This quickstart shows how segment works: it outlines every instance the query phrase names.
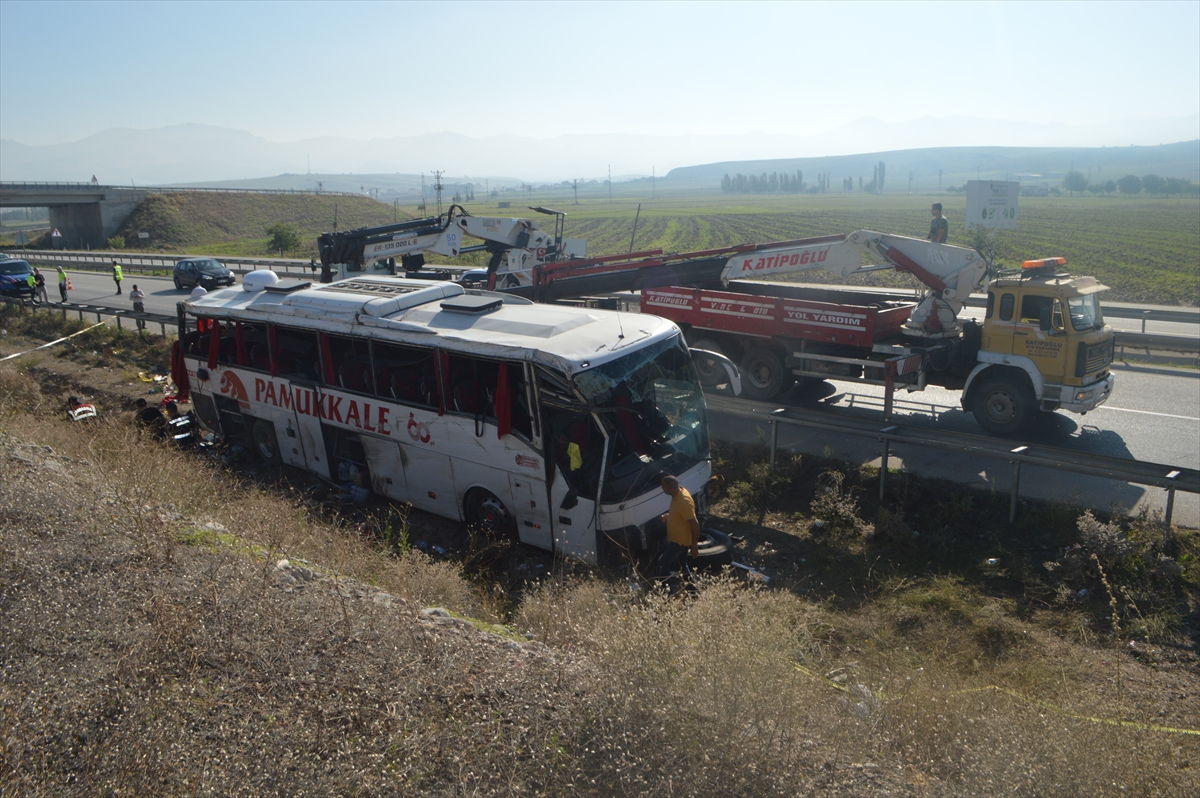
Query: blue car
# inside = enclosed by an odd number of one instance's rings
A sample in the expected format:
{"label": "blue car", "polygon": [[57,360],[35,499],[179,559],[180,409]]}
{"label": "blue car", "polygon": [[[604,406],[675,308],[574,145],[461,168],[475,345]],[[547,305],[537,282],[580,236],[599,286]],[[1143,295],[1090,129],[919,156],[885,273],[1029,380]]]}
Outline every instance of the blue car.
{"label": "blue car", "polygon": [[32,273],[32,268],[27,261],[5,257],[0,260],[0,296],[33,298],[34,290],[29,286],[28,278]]}

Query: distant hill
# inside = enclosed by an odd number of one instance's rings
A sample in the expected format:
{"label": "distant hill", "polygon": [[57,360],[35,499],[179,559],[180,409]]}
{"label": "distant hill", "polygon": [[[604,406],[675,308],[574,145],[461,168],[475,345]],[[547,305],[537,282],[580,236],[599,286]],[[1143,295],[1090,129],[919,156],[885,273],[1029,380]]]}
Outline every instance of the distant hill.
{"label": "distant hill", "polygon": [[698,184],[711,185],[719,183],[724,175],[803,172],[805,183],[815,184],[818,173],[829,173],[835,190],[846,176],[869,183],[875,166],[880,160],[886,164],[885,193],[903,193],[909,190],[909,174],[913,177],[912,191],[926,192],[937,189],[940,180],[942,188],[958,185],[971,178],[1020,180],[1025,183],[1059,185],[1066,172],[1073,168],[1087,174],[1090,170],[1093,181],[1116,180],[1127,174],[1144,175],[1148,173],[1200,181],[1200,144],[1199,140],[1155,146],[1080,148],[1054,147],[939,147],[821,157],[721,162],[673,169],[665,177],[664,182],[674,187]]}

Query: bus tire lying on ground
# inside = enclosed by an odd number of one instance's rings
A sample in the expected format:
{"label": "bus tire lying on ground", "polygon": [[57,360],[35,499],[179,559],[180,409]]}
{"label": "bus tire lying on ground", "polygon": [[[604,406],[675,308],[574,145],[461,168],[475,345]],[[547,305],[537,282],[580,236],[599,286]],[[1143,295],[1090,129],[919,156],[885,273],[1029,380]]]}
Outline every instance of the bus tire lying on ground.
{"label": "bus tire lying on ground", "polygon": [[252,434],[253,447],[256,455],[263,461],[271,465],[276,465],[280,463],[281,457],[274,424],[264,420],[256,420],[253,425]]}
{"label": "bus tire lying on ground", "polygon": [[717,570],[733,562],[733,542],[727,535],[718,530],[710,528],[701,528],[699,538],[699,557],[692,561],[692,568],[698,570]]}
{"label": "bus tire lying on ground", "polygon": [[756,400],[769,400],[793,384],[792,375],[786,370],[780,357],[770,349],[762,347],[754,347],[747,352],[738,366],[741,372],[743,397]]}
{"label": "bus tire lying on ground", "polygon": [[[712,387],[727,381],[728,377],[725,369],[719,361],[695,357],[693,361],[700,383],[707,387]],[[691,348],[700,349],[728,355],[712,338],[700,337],[690,344]]]}
{"label": "bus tire lying on ground", "polygon": [[476,488],[469,491],[464,500],[464,517],[468,525],[479,529],[490,538],[501,538],[514,536],[515,524],[512,516],[499,499],[490,492],[481,488]]}

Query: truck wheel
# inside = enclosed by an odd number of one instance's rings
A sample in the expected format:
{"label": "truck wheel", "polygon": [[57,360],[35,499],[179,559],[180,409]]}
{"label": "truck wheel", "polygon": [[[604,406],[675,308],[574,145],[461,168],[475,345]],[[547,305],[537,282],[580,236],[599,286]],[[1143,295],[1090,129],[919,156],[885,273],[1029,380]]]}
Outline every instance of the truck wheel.
{"label": "truck wheel", "polygon": [[273,423],[263,420],[256,420],[252,430],[252,437],[255,451],[261,460],[270,465],[280,464],[281,458],[275,430]]}
{"label": "truck wheel", "polygon": [[1006,436],[1018,433],[1031,418],[1034,408],[1034,397],[1029,388],[1008,377],[1000,377],[986,381],[980,388],[975,395],[972,407],[976,420],[984,429],[993,434]]}
{"label": "truck wheel", "polygon": [[489,537],[499,539],[507,537],[515,537],[515,525],[514,520],[501,501],[490,492],[480,487],[468,492],[464,502],[464,515],[468,525],[476,527]]}
{"label": "truck wheel", "polygon": [[[705,386],[710,387],[723,383],[728,379],[725,369],[718,361],[696,357],[693,361],[700,383]],[[699,338],[689,345],[693,348],[700,349],[728,355],[712,338]]]}
{"label": "truck wheel", "polygon": [[747,398],[759,400],[768,400],[774,397],[792,384],[791,375],[786,372],[779,356],[768,348],[756,347],[749,350],[740,363],[743,394]]}

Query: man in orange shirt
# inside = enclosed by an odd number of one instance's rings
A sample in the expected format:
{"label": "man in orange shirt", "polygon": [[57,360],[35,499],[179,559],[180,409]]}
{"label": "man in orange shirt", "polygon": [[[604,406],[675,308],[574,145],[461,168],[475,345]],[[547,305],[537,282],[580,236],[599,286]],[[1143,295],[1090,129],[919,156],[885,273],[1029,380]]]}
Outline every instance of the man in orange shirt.
{"label": "man in orange shirt", "polygon": [[699,557],[699,524],[695,509],[694,501],[687,489],[681,486],[678,479],[672,475],[663,475],[661,482],[663,492],[672,497],[669,511],[661,517],[667,528],[667,544],[658,561],[660,572],[664,576],[681,570],[685,553],[690,553],[691,560]]}

